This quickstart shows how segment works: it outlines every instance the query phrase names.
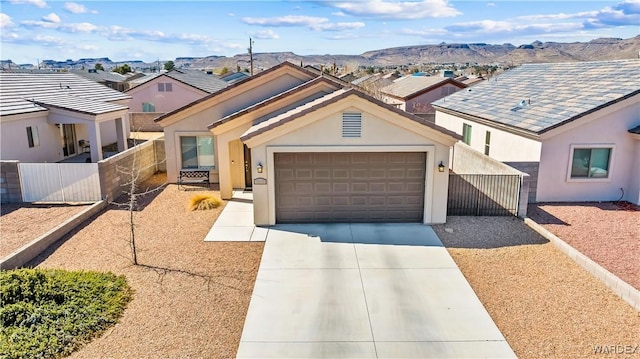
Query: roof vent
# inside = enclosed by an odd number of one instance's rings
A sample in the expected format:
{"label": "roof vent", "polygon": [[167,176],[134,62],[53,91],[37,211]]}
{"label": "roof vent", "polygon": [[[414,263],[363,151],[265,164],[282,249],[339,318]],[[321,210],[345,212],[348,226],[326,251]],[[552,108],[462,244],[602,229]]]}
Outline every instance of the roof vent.
{"label": "roof vent", "polygon": [[357,138],[361,137],[362,113],[342,113],[342,138]]}

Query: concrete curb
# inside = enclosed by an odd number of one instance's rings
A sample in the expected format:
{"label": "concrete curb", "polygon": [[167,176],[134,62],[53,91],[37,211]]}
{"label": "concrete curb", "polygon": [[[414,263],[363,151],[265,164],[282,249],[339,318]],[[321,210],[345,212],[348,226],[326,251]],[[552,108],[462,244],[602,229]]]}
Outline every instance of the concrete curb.
{"label": "concrete curb", "polygon": [[16,250],[4,258],[0,259],[0,270],[14,269],[22,266],[34,258],[75,228],[87,219],[103,210],[107,205],[106,201],[102,200],[92,205],[85,210],[75,215],[53,229]]}
{"label": "concrete curb", "polygon": [[640,311],[640,290],[636,289],[589,258],[547,230],[539,224],[529,218],[525,218],[524,222],[531,228],[547,239],[579,265],[602,282],[615,293],[637,310]]}

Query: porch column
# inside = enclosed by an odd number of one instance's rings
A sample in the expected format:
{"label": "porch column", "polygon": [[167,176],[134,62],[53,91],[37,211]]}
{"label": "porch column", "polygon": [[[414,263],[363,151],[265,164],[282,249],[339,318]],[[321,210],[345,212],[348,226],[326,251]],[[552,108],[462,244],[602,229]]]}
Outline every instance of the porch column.
{"label": "porch column", "polygon": [[88,128],[90,141],[91,161],[95,163],[103,159],[102,147],[101,143],[100,124],[97,122],[93,122],[87,126]]}
{"label": "porch column", "polygon": [[129,148],[128,147],[128,143],[126,134],[125,123],[122,118],[116,118],[115,122],[117,141],[118,152],[126,151],[125,150]]}
{"label": "porch column", "polygon": [[226,139],[220,138],[223,136],[218,136],[217,141],[218,161],[219,186],[220,190],[221,198],[227,200],[232,198],[233,194],[233,187],[231,177],[230,169],[231,165],[230,162],[229,143]]}

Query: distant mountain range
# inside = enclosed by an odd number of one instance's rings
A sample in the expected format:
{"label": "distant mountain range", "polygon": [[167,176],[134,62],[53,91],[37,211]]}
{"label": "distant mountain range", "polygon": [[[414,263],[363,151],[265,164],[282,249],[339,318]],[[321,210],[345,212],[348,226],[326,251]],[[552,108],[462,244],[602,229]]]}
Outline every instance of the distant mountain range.
{"label": "distant mountain range", "polygon": [[[422,45],[400,47],[369,51],[359,55],[298,55],[292,52],[254,53],[254,65],[255,69],[268,68],[285,61],[307,65],[330,65],[335,64],[339,66],[347,64],[363,66],[394,66],[424,64],[468,63],[473,64],[516,64],[541,62],[591,61],[638,58],[640,54],[640,35],[629,39],[611,38],[602,38],[584,42],[565,43],[536,41],[530,44],[517,46],[508,43],[500,45],[483,43]],[[238,66],[243,69],[249,67],[249,54],[244,53],[232,57],[218,56],[196,57],[180,57],[173,60],[177,68],[208,69],[226,67],[234,71]],[[168,60],[146,63],[138,60],[113,62],[108,58],[70,60],[62,61],[46,60],[41,63],[41,67],[54,68],[91,68],[100,62],[106,69],[125,63],[138,70],[148,71],[163,65]],[[5,60],[0,64],[6,69],[9,60]]]}

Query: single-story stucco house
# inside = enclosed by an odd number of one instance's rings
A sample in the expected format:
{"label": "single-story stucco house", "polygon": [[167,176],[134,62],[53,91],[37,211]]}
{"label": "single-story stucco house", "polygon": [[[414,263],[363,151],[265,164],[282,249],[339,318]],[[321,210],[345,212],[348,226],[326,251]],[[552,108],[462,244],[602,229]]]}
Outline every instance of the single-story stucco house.
{"label": "single-story stucco house", "polygon": [[169,180],[176,180],[180,172],[192,168],[209,168],[214,181],[219,184],[222,197],[230,200],[234,188],[252,187],[255,225],[270,225],[287,222],[399,222],[444,223],[446,218],[448,173],[444,171],[448,161],[451,146],[460,139],[459,135],[373,98],[356,89],[288,62],[276,66],[160,117],[156,120],[164,129]]}
{"label": "single-story stucco house", "polygon": [[529,202],[605,201],[626,200],[636,204],[640,204],[640,141],[634,130],[640,123],[640,59],[614,61],[526,64],[506,72],[501,75],[432,103],[436,110],[436,124],[462,135],[465,143],[491,157],[530,174],[532,180]]}
{"label": "single-story stucco house", "polygon": [[92,163],[103,159],[102,146],[117,143],[119,152],[127,149],[127,139],[129,134],[128,107],[130,96],[74,74],[33,70],[20,72],[4,71],[0,72],[0,112],[1,140],[0,159],[34,163],[63,161],[84,152],[90,152]]}

